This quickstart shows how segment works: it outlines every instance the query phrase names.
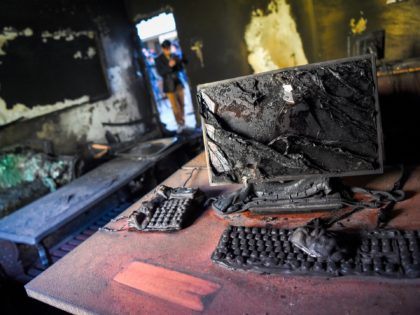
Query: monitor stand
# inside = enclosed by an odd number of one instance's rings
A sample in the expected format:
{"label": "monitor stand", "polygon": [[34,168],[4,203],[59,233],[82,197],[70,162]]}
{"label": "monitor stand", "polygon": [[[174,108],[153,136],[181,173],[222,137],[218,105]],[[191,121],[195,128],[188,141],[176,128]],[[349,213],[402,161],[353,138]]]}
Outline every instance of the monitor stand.
{"label": "monitor stand", "polygon": [[236,213],[248,210],[256,214],[262,214],[266,215],[288,213],[297,213],[317,211],[334,210],[342,208],[343,204],[341,194],[343,190],[343,186],[338,178],[314,177],[306,178],[292,181],[282,182],[250,183],[246,184],[243,188],[227,195],[223,195],[218,197],[213,200],[213,206],[219,213],[226,214]]}

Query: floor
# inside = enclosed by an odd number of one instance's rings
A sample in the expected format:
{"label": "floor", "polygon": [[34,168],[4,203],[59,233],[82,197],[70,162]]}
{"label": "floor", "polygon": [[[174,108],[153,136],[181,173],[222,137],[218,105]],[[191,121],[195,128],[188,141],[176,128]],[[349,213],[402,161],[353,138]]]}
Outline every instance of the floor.
{"label": "floor", "polygon": [[[173,131],[177,129],[177,125],[175,119],[170,102],[167,98],[163,98],[158,101],[157,104],[161,122],[164,123],[169,131]],[[186,126],[190,128],[195,128],[196,122],[194,110],[192,101],[191,92],[188,84],[184,84],[185,88],[184,87],[185,99],[185,116]]]}

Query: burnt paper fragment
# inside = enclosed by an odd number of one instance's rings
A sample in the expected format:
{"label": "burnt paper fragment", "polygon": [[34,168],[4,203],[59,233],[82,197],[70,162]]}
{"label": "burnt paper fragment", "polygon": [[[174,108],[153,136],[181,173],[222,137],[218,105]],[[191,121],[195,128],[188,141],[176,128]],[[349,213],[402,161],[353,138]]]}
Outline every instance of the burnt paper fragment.
{"label": "burnt paper fragment", "polygon": [[212,183],[238,183],[246,181],[267,181],[300,178],[307,176],[341,176],[382,173],[382,133],[377,95],[376,74],[374,57],[369,55],[263,73],[199,86],[197,95],[203,121],[205,141]]}

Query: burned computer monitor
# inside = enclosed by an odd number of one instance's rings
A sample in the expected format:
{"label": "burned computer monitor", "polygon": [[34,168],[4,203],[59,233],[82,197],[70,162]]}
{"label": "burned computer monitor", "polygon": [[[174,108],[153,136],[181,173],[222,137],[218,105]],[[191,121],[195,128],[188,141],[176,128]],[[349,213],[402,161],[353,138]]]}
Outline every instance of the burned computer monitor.
{"label": "burned computer monitor", "polygon": [[377,92],[375,58],[372,54],[358,57],[349,58],[266,72],[198,86],[197,96],[203,122],[204,139],[210,180],[210,184],[281,182],[288,180],[294,180],[349,176],[381,173],[383,169],[383,152],[381,123]]}

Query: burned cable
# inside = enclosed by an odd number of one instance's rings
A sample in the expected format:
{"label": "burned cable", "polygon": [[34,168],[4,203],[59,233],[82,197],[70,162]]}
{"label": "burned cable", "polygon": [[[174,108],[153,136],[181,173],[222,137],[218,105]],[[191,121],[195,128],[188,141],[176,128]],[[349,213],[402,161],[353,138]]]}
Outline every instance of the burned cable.
{"label": "burned cable", "polygon": [[182,187],[185,188],[185,187],[189,181],[190,181],[192,177],[194,172],[197,171],[198,171],[201,169],[197,167],[194,167],[188,177],[184,183]]}
{"label": "burned cable", "polygon": [[[115,232],[119,232],[125,230],[125,229],[128,225],[126,222],[121,228],[117,229],[113,229],[105,226],[98,229],[98,231]],[[124,219],[129,219],[130,216],[120,216],[114,219],[111,219],[110,222],[117,222]]]}
{"label": "burned cable", "polygon": [[379,211],[377,221],[377,227],[384,228],[390,218],[390,213],[396,203],[405,199],[405,193],[401,188],[403,187],[408,177],[406,170],[402,164],[401,167],[401,173],[397,181],[395,182],[391,191],[370,190],[358,187],[350,187],[350,193],[362,193],[371,197],[371,201],[363,201],[359,202],[349,197],[344,199],[343,204],[350,207],[350,211],[339,214],[330,218],[319,218],[323,223],[324,227],[328,228],[334,224],[348,217],[361,210],[368,208],[379,208]]}

